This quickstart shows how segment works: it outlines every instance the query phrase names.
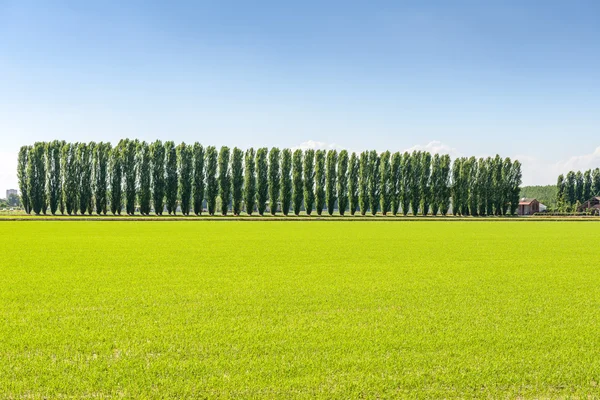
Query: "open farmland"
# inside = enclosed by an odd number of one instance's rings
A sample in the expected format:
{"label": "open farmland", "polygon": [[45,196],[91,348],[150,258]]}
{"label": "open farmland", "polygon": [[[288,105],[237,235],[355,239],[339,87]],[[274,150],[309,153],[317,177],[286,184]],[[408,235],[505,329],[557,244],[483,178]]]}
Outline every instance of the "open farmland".
{"label": "open farmland", "polygon": [[571,396],[600,396],[600,247],[597,242],[600,225],[594,222],[438,221],[332,221],[294,222],[208,221],[120,222],[98,221],[0,221],[0,388],[1,398],[82,397],[105,398],[153,398],[216,397],[265,398],[501,397],[548,398]]}

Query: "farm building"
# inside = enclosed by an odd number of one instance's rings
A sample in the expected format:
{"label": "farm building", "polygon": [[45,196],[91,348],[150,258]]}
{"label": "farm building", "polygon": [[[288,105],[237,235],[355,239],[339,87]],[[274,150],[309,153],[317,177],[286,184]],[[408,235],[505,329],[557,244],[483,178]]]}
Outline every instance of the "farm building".
{"label": "farm building", "polygon": [[523,198],[519,201],[518,210],[518,215],[532,215],[540,211],[540,204],[537,199],[529,198]]}
{"label": "farm building", "polygon": [[580,212],[584,212],[588,211],[593,213],[595,214],[599,214],[600,212],[600,196],[596,196],[582,204],[581,205],[578,210]]}

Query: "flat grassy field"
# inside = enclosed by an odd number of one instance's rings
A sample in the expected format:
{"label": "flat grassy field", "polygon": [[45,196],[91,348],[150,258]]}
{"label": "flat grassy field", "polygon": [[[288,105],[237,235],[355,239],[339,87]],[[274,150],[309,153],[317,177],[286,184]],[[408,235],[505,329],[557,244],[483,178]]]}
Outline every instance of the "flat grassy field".
{"label": "flat grassy field", "polygon": [[291,222],[213,221],[116,222],[104,221],[2,221],[0,225],[0,398],[396,398],[523,398],[600,397],[600,224],[595,222],[431,221],[336,221]]}

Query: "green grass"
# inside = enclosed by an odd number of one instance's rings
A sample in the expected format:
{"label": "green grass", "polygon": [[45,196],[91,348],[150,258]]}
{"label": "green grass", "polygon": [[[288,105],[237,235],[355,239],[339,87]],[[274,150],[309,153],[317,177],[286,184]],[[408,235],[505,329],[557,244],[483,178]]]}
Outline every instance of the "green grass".
{"label": "green grass", "polygon": [[260,398],[547,398],[600,396],[600,266],[599,225],[594,222],[384,222],[175,222],[0,221],[0,398],[213,398],[217,397]]}

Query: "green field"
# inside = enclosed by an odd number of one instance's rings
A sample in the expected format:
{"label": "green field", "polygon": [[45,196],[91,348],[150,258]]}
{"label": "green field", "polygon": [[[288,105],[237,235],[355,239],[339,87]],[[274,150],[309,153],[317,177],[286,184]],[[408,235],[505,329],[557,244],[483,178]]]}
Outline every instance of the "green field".
{"label": "green field", "polygon": [[288,222],[214,221],[164,222],[0,221],[0,398],[230,398],[391,398],[515,398],[600,397],[600,224],[593,222],[440,221]]}

